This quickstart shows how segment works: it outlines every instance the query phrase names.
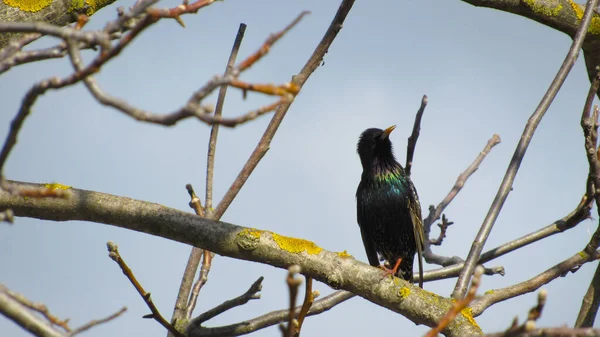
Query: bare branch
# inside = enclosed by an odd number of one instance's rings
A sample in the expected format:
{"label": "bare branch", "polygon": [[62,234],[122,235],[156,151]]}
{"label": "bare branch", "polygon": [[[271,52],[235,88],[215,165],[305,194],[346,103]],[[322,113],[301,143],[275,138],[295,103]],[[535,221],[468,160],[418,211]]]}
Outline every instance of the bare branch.
{"label": "bare branch", "polygon": [[[212,214],[213,187],[214,167],[214,163],[216,150],[216,146],[219,128],[219,124],[214,124],[212,127],[208,147],[207,161],[206,178],[206,193],[205,197],[207,214]],[[238,30],[224,73],[225,77],[229,76],[233,69],[237,56],[246,28],[245,24],[241,23]],[[219,90],[214,116],[218,118],[222,116],[222,112],[227,91],[227,85],[222,85]]]}
{"label": "bare branch", "polygon": [[447,228],[455,223],[448,220],[445,215],[444,213],[442,216],[442,223],[437,225],[440,229],[440,233],[437,239],[429,239],[430,244],[438,246],[442,244],[443,240],[446,236]]}
{"label": "bare branch", "polygon": [[236,307],[241,306],[247,303],[251,300],[260,299],[260,294],[258,294],[262,289],[262,282],[265,278],[261,276],[255,281],[245,293],[233,299],[226,301],[218,306],[203,313],[191,320],[187,328],[188,331],[192,329],[204,329],[201,324],[231,309]]}
{"label": "bare branch", "polygon": [[[283,310],[274,311],[258,317],[242,322],[220,327],[206,328],[202,327],[198,327],[188,330],[188,335],[191,337],[210,336],[214,337],[221,336],[237,336],[246,334],[287,321],[289,317],[289,309],[281,309]],[[306,316],[310,316],[320,314],[349,299],[357,295],[345,291],[337,291],[321,299],[314,302]],[[301,311],[301,307],[296,307],[295,312],[297,315]]]}
{"label": "bare branch", "polygon": [[[311,307],[314,302],[315,297],[318,296],[318,291],[313,292],[312,287],[312,278],[305,276],[306,283],[305,288],[305,293],[304,300],[298,315],[298,325],[296,330],[293,335],[296,337],[300,335],[301,329],[305,319]],[[295,308],[292,308],[294,312],[295,312]]]}
{"label": "bare branch", "polygon": [[478,316],[487,308],[492,305],[523,294],[535,291],[535,290],[559,277],[565,276],[567,273],[575,271],[584,264],[600,258],[600,251],[596,251],[591,257],[584,252],[580,252],[550,268],[536,276],[528,280],[505,288],[488,291],[483,297],[474,301],[471,307],[473,316]]}
{"label": "bare branch", "polygon": [[573,66],[578,56],[582,46],[598,0],[587,0],[586,9],[572,44],[564,61],[552,83],[536,109],[528,121],[512,158],[500,187],[487,215],[473,243],[467,258],[463,272],[459,276],[454,290],[451,296],[457,299],[463,297],[470,279],[487,239],[504,204],[507,198],[523,158],[536,129]]}
{"label": "bare branch", "polygon": [[51,314],[47,306],[41,303],[35,303],[31,301],[24,296],[18,293],[12,291],[3,285],[0,284],[0,294],[4,294],[14,301],[26,308],[30,309],[40,314],[53,326],[57,326],[61,328],[67,332],[71,332],[71,329],[68,324],[70,320],[68,318],[63,320]]}
{"label": "bare branch", "polygon": [[[573,211],[566,216],[541,229],[489,250],[480,256],[478,264],[483,264],[506,254],[550,236],[569,230],[589,217],[591,206],[591,199],[584,196],[581,201]],[[426,274],[432,279],[450,278],[458,275],[464,266],[464,262],[438,269],[429,271]]]}
{"label": "bare branch", "polygon": [[186,337],[177,330],[162,316],[151,299],[151,294],[145,291],[144,289],[138,281],[131,270],[120,255],[118,251],[118,246],[112,242],[107,242],[107,246],[109,253],[109,257],[118,264],[124,274],[138,292],[148,306],[152,313],[143,317],[146,318],[151,318],[155,320],[176,337]]}
{"label": "bare branch", "polygon": [[584,328],[575,329],[567,327],[559,327],[557,328],[546,328],[536,329],[529,331],[523,331],[516,333],[508,332],[508,331],[490,334],[486,334],[485,337],[538,337],[542,336],[547,337],[600,337],[600,329]]}
{"label": "bare branch", "polygon": [[474,300],[476,294],[480,284],[481,277],[483,274],[484,269],[480,266],[478,266],[475,271],[471,284],[470,288],[467,295],[464,299],[460,299],[456,301],[452,307],[444,317],[440,321],[437,326],[431,329],[424,337],[435,337],[447,327],[456,317],[460,313]]}
{"label": "bare branch", "polygon": [[93,320],[82,326],[74,330],[70,333],[69,332],[68,337],[71,337],[82,332],[84,332],[95,326],[108,322],[118,317],[124,313],[127,309],[126,307],[122,307],[120,310],[104,318],[96,320]]}
{"label": "bare branch", "polygon": [[[290,100],[278,105],[277,109],[268,126],[255,149],[246,163],[218,205],[214,213],[214,218],[220,218],[230,205],[262,158],[268,150],[271,142],[277,130],[293,101],[293,96]],[[322,39],[311,56],[298,75],[294,76],[292,82],[297,88],[297,92],[301,89],[305,82],[321,63],[324,56],[342,27],[342,25],[354,2],[353,0],[343,0],[336,14]],[[242,65],[238,68],[242,70]]]}
{"label": "bare branch", "polygon": [[[212,251],[219,255],[267,264],[279,268],[285,268],[294,264],[301,266],[303,274],[337,289],[343,289],[359,295],[372,302],[401,314],[416,323],[434,326],[452,305],[452,300],[423,290],[403,280],[396,278],[392,281],[382,280],[380,270],[349,257],[325,250],[310,241],[287,237],[279,234],[208,219],[192,214],[153,203],[101,193],[80,190],[74,188],[70,199],[60,199],[48,202],[43,199],[24,200],[5,191],[0,191],[0,208],[11,208],[17,216],[26,216],[47,220],[64,221],[73,220],[99,222],[166,238]],[[449,337],[466,335],[481,334],[481,329],[460,314],[443,333]],[[18,187],[36,186],[10,181]]]}
{"label": "bare branch", "polygon": [[[206,283],[208,279],[208,275],[210,271],[213,257],[211,252],[207,250],[202,250],[203,258],[202,266],[200,272],[198,279],[194,285],[188,304],[185,314],[186,319],[189,320],[191,316],[196,305],[199,294],[202,288]],[[197,249],[196,247],[193,248]]]}
{"label": "bare branch", "polygon": [[427,105],[428,99],[426,95],[423,95],[420,107],[417,112],[414,123],[412,132],[408,139],[407,146],[407,151],[405,167],[405,171],[408,176],[410,176],[411,172],[414,154],[416,143],[418,139],[420,132],[420,127],[422,116]]}
{"label": "bare branch", "polygon": [[600,305],[600,264],[598,265],[595,272],[589,287],[587,291],[582,300],[582,304],[577,318],[575,323],[575,327],[578,328],[593,327],[598,312],[598,308]]}
{"label": "bare branch", "polygon": [[[485,147],[467,169],[459,175],[454,185],[448,194],[436,207],[430,206],[429,215],[423,220],[425,238],[429,239],[432,225],[442,214],[445,209],[464,186],[467,180],[479,167],[481,163],[489,153],[493,147],[501,142],[499,135],[494,134],[488,141]],[[425,240],[424,251],[423,256],[428,263],[437,264],[445,266],[464,262],[458,257],[446,257],[435,254],[431,249],[430,240]]]}
{"label": "bare branch", "polygon": [[[0,284],[0,313],[27,331],[36,336],[45,337],[63,337],[63,334],[55,330],[41,318],[31,312],[27,307],[23,305],[24,296],[13,293],[9,290],[4,285]],[[27,302],[31,303],[30,301],[25,299]]]}
{"label": "bare branch", "polygon": [[311,13],[308,11],[303,11],[287,26],[281,31],[277,33],[270,35],[268,39],[264,42],[260,49],[242,61],[239,65],[235,67],[235,73],[240,73],[246,70],[255,63],[268,53],[272,45],[276,43],[281,37],[287,33],[302,20],[302,18]]}

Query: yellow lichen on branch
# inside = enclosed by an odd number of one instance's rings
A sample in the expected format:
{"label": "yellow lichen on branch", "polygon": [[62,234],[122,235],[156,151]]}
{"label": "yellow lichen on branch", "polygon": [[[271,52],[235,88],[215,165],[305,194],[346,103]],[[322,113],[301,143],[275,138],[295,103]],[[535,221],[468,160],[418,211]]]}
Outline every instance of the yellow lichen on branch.
{"label": "yellow lichen on branch", "polygon": [[562,3],[561,5],[558,1],[554,7],[548,6],[547,2],[536,0],[524,0],[524,3],[528,6],[536,13],[541,14],[547,16],[557,16],[563,8]]}
{"label": "yellow lichen on branch", "polygon": [[20,9],[20,10],[28,12],[37,12],[49,6],[52,2],[52,0],[2,0],[8,6]]}
{"label": "yellow lichen on branch", "polygon": [[273,240],[275,241],[280,248],[291,253],[298,253],[305,252],[311,255],[319,254],[323,249],[315,244],[314,242],[307,240],[296,238],[284,236],[274,233],[272,233]]}
{"label": "yellow lichen on branch", "polygon": [[[588,33],[598,35],[600,35],[600,18],[597,14],[593,14],[592,20],[588,29]],[[571,6],[575,13],[575,14],[580,21],[583,18],[584,10],[582,6],[576,3],[572,0],[567,0]]]}

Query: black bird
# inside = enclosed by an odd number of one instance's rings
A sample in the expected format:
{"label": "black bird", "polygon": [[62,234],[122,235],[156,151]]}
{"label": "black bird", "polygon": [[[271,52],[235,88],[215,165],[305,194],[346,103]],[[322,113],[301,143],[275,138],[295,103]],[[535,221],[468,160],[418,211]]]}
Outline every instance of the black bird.
{"label": "black bird", "polygon": [[378,254],[388,262],[390,266],[394,266],[392,270],[382,267],[386,272],[412,282],[413,278],[413,266],[415,253],[418,253],[419,263],[420,286],[422,289],[422,279],[423,271],[422,254],[424,237],[420,203],[414,185],[402,166],[395,160],[389,135],[396,127],[392,126],[384,130],[372,128],[365,130],[361,135],[358,142],[357,149],[363,168],[361,180],[356,193],[357,205],[357,218],[369,262],[373,266],[380,266]]}

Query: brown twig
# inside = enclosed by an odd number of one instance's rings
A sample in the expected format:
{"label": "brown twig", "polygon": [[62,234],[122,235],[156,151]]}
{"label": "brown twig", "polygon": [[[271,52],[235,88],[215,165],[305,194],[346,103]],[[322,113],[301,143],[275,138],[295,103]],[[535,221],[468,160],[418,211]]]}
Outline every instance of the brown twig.
{"label": "brown twig", "polygon": [[31,301],[24,296],[18,293],[12,291],[0,284],[0,292],[4,293],[8,296],[13,300],[17,302],[21,305],[34,311],[42,315],[51,325],[60,327],[67,332],[71,332],[72,330],[68,324],[70,320],[69,318],[62,320],[50,313],[50,312],[46,305],[39,303],[35,303]]}
{"label": "brown twig", "polygon": [[110,241],[106,243],[109,253],[109,257],[118,264],[123,273],[128,279],[143,299],[151,311],[151,314],[145,315],[144,318],[150,318],[155,320],[165,328],[172,334],[177,337],[186,337],[177,330],[161,315],[151,298],[151,294],[145,291],[119,253],[117,245]]}
{"label": "brown twig", "polygon": [[196,328],[200,326],[205,322],[231,309],[245,304],[252,300],[256,299],[260,299],[260,294],[258,294],[262,289],[262,282],[265,278],[261,276],[255,281],[245,293],[233,299],[226,301],[218,306],[203,313],[198,316],[192,320],[187,328],[188,330]]}
{"label": "brown twig", "polygon": [[[430,206],[429,211],[429,215],[425,218],[423,222],[425,238],[429,238],[432,224],[439,219],[445,209],[464,186],[469,177],[479,168],[479,166],[492,149],[495,146],[501,142],[499,135],[494,134],[488,141],[483,149],[472,163],[468,166],[466,170],[460,174],[451,190],[448,194],[436,207]],[[423,255],[426,261],[429,263],[447,266],[464,262],[458,257],[446,257],[434,254],[431,248],[429,240],[425,240],[424,251]]]}
{"label": "brown twig", "polygon": [[[268,126],[255,149],[238,175],[218,205],[214,213],[215,218],[222,216],[245,183],[262,158],[266,153],[275,134],[293,101],[293,96],[290,100],[278,105],[277,109]],[[309,59],[299,74],[293,77],[292,83],[297,86],[298,92],[310,76],[320,65],[325,54],[342,27],[342,25],[354,2],[353,0],[343,0],[336,14],[322,39]],[[240,65],[239,69],[243,68]]]}
{"label": "brown twig", "polygon": [[118,317],[128,310],[127,309],[126,307],[122,307],[120,310],[104,318],[96,320],[93,320],[87,323],[82,326],[75,329],[66,336],[70,337],[75,336],[75,335],[86,331],[95,326],[105,323],[114,319]]}
{"label": "brown twig", "polygon": [[308,11],[303,11],[287,26],[282,30],[274,34],[271,34],[267,40],[263,44],[256,52],[245,59],[239,65],[235,67],[235,72],[240,73],[246,70],[268,53],[273,44],[275,44],[278,40],[292,29],[296,25],[302,20],[302,18],[311,13]]}
{"label": "brown twig", "polygon": [[558,72],[538,106],[528,121],[510,162],[500,187],[476,237],[473,242],[465,263],[465,266],[458,279],[452,295],[454,299],[462,298],[466,292],[466,288],[485,244],[511,189],[517,173],[528,147],[539,124],[573,66],[578,56],[582,46],[594,12],[598,0],[588,0],[586,6],[585,12],[573,40],[573,42]]}
{"label": "brown twig", "polygon": [[537,305],[531,308],[528,314],[528,318],[522,325],[518,325],[518,319],[516,316],[510,327],[505,331],[503,336],[508,337],[514,337],[522,335],[524,333],[532,332],[536,327],[535,323],[540,317],[546,302],[547,294],[546,290],[542,289],[538,294],[538,301]]}
{"label": "brown twig", "polygon": [[424,337],[436,337],[441,332],[454,320],[457,315],[467,308],[470,303],[474,300],[475,296],[480,284],[481,277],[483,273],[483,267],[478,266],[475,271],[469,290],[466,297],[464,299],[460,299],[455,302],[453,306],[448,312],[440,321],[437,326],[431,329]]}
{"label": "brown twig", "polygon": [[420,127],[421,121],[423,114],[428,102],[428,98],[427,95],[423,95],[420,107],[417,112],[414,123],[412,132],[408,139],[407,146],[407,150],[405,167],[405,171],[408,176],[410,176],[412,167],[413,159],[417,141],[420,133]]}
{"label": "brown twig", "polygon": [[446,236],[447,228],[455,222],[448,221],[444,213],[442,216],[442,224],[438,223],[438,227],[440,228],[440,233],[437,239],[429,239],[429,244],[438,246],[442,244],[443,240]]}
{"label": "brown twig", "polygon": [[289,305],[287,325],[279,325],[284,337],[290,337],[294,336],[294,332],[299,330],[299,326],[298,322],[295,318],[295,310],[298,291],[298,288],[303,281],[295,276],[301,272],[301,268],[297,265],[293,265],[288,268],[288,274],[286,278],[286,282],[288,286],[289,292]]}
{"label": "brown twig", "polygon": [[297,318],[298,324],[297,328],[293,336],[295,337],[299,337],[303,323],[313,303],[315,298],[315,294],[312,289],[312,278],[305,276],[306,283],[305,288],[305,293],[304,300]]}
{"label": "brown twig", "polygon": [[[37,98],[50,89],[57,89],[72,85],[99,71],[105,63],[118,55],[143,30],[163,18],[170,18],[185,13],[191,13],[214,2],[216,0],[199,0],[187,5],[182,5],[170,10],[164,10],[152,8],[147,8],[141,5],[133,8],[131,12],[137,13],[142,9],[146,9],[148,14],[135,23],[129,32],[122,37],[113,47],[105,32],[98,33],[82,32],[76,29],[67,29],[39,22],[31,23],[11,23],[7,25],[0,22],[0,31],[38,32],[63,38],[69,44],[74,45],[74,41],[87,41],[103,46],[102,51],[85,67],[64,78],[52,77],[37,83],[30,88],[23,99],[20,109],[13,120],[8,134],[0,153],[0,181],[3,177],[3,168],[10,152],[17,141],[17,135]],[[120,22],[125,19],[121,17],[116,21]],[[144,2],[149,4],[156,1],[155,0]]]}

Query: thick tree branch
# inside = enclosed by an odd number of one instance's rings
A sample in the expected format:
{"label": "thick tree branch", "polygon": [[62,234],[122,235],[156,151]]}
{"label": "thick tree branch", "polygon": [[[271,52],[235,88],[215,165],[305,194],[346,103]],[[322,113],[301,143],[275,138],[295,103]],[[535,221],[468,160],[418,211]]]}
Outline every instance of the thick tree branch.
{"label": "thick tree branch", "polygon": [[[294,264],[299,265],[305,275],[324,283],[335,289],[342,289],[352,292],[373,302],[403,315],[415,323],[434,327],[452,305],[453,301],[423,290],[405,281],[394,278],[393,282],[381,278],[381,271],[348,257],[341,257],[337,253],[326,251],[309,241],[286,237],[278,234],[207,219],[191,214],[152,203],[90,191],[71,189],[72,197],[68,199],[25,199],[4,191],[0,192],[0,209],[12,208],[16,215],[56,221],[80,220],[107,224],[162,237],[210,250],[218,254],[244,260],[268,264],[280,268],[286,268]],[[482,332],[467,316],[459,315],[443,333],[447,336],[478,335]],[[12,181],[18,187],[35,187],[35,185]]]}
{"label": "thick tree branch", "polygon": [[575,324],[575,328],[580,328],[593,327],[598,312],[598,308],[600,305],[600,262],[596,268],[594,275],[587,291],[582,300],[582,304],[577,318]]}
{"label": "thick tree branch", "polygon": [[594,10],[599,0],[588,0],[586,10],[571,46],[563,63],[558,72],[540,103],[528,121],[507,170],[500,187],[494,200],[473,243],[466,260],[464,270],[459,276],[452,297],[457,298],[462,298],[465,294],[468,284],[486,241],[507,198],[523,158],[536,129],[573,66],[578,56],[591,22]]}

